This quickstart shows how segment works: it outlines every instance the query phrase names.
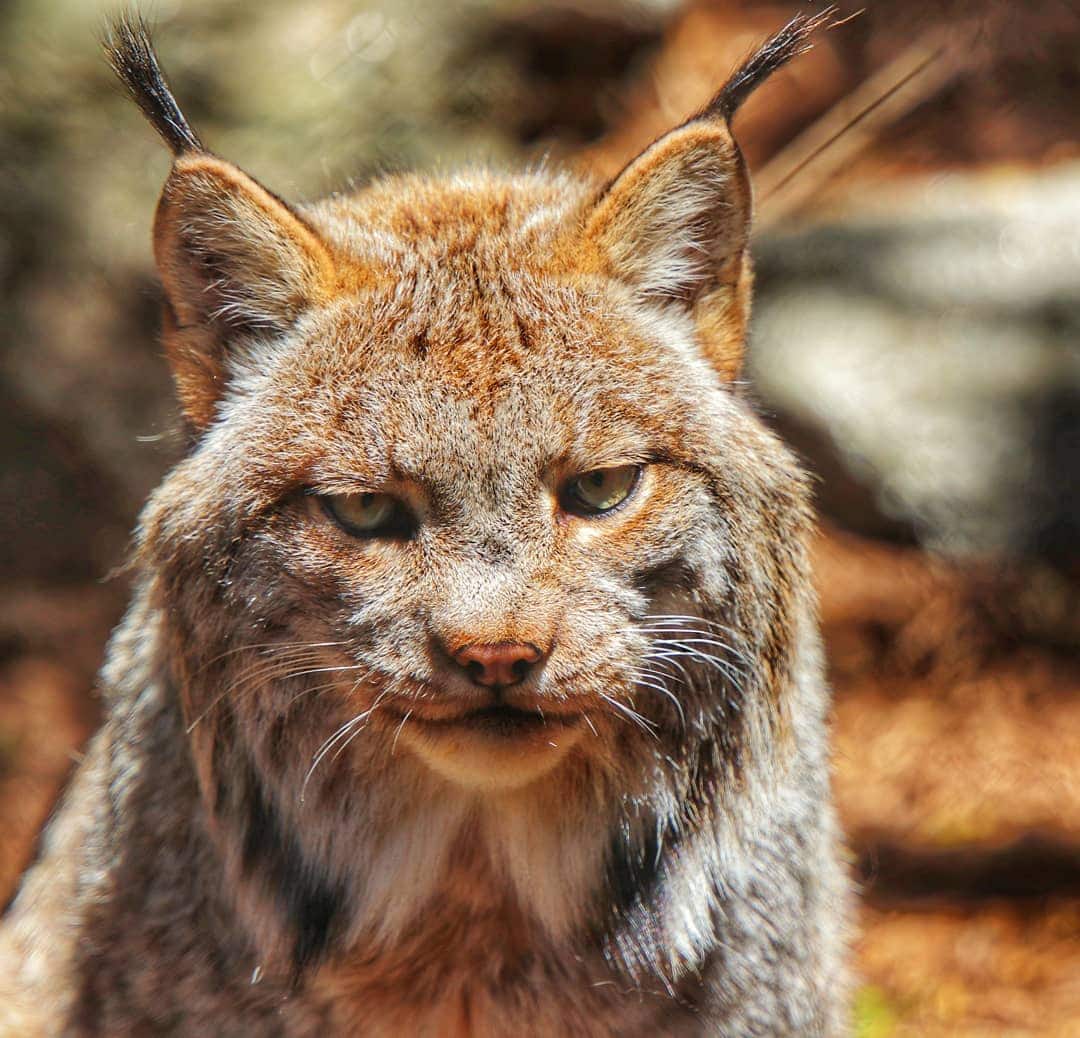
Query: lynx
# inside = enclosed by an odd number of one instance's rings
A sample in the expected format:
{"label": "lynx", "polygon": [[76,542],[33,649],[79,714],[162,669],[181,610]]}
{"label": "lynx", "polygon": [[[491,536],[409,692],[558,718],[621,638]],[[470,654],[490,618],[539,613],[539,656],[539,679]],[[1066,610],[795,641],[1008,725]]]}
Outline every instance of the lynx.
{"label": "lynx", "polygon": [[750,179],[728,124],[741,102],[772,71],[803,50],[821,19],[798,17],[753,54],[704,109],[655,142],[606,184],[559,171],[394,176],[309,205],[289,205],[203,146],[172,97],[141,21],[117,21],[108,46],[113,68],[175,156],[155,217],[154,250],[164,290],[164,336],[190,448],[147,503],[135,537],[135,598],[112,640],[102,678],[108,718],[89,746],[3,925],[0,1007],[6,1034],[252,1036],[825,1036],[844,1032],[846,887],[829,789],[825,683],[805,546],[812,523],[804,475],[758,418],[738,381],[750,301]]}

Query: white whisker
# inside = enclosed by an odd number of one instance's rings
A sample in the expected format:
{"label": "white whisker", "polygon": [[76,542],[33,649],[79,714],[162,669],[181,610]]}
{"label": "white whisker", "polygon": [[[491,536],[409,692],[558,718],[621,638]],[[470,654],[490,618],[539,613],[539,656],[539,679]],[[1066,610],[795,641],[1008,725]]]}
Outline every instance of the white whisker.
{"label": "white whisker", "polygon": [[720,649],[738,659],[745,660],[745,654],[740,650],[717,638],[701,636],[699,632],[673,631],[661,633],[668,634],[674,634],[678,636],[674,638],[668,637],[655,638],[653,643],[657,645],[672,644],[681,645],[694,644],[709,645]]}
{"label": "white whisker", "polygon": [[[640,669],[664,680],[673,680],[681,684],[692,686],[693,682],[692,677],[683,665],[675,657],[661,659],[648,652],[643,658]],[[681,674],[675,674],[666,669],[662,670],[653,670],[649,668],[648,664],[655,664],[665,668],[676,667]]]}
{"label": "white whisker", "polygon": [[312,763],[303,781],[299,800],[303,803],[306,787],[318,765],[331,750],[337,741],[347,736],[354,726],[363,722],[366,716],[366,711],[355,716],[335,730],[333,734],[324,741],[314,755]]}
{"label": "white whisker", "polygon": [[601,691],[599,696],[641,729],[656,738],[656,725],[643,716],[635,710]]}
{"label": "white whisker", "polygon": [[[354,729],[338,748],[331,759],[331,765],[333,765],[351,743],[360,733],[366,729],[367,725],[366,723]],[[370,721],[370,717],[372,716],[387,694],[386,690],[380,692],[372,704],[365,713],[366,720]]]}
{"label": "white whisker", "polygon": [[396,753],[396,746],[401,733],[412,713],[412,709],[409,709],[403,717],[400,724],[395,732],[391,749],[391,757]]}
{"label": "white whisker", "polygon": [[299,671],[288,673],[287,678],[296,678],[325,673],[341,673],[354,672],[360,670],[369,670],[362,664],[352,664],[348,665],[330,666]]}
{"label": "white whisker", "polygon": [[349,738],[350,734],[357,725],[362,725],[370,716],[379,704],[381,700],[381,694],[368,709],[362,712],[343,724],[329,737],[322,743],[313,757],[312,763],[306,774],[301,787],[299,798],[300,802],[304,803],[306,790],[311,778],[321,762],[331,752],[333,748],[340,740]]}
{"label": "white whisker", "polygon": [[348,643],[341,641],[331,641],[327,642],[274,642],[252,643],[241,645],[225,651],[211,658],[195,673],[201,673],[214,664],[230,656],[247,651],[272,650],[277,649],[304,650],[322,648],[340,647]]}
{"label": "white whisker", "polygon": [[692,648],[681,649],[675,648],[667,648],[650,654],[653,659],[673,662],[679,657],[700,661],[716,668],[726,675],[736,685],[741,684],[742,676],[738,670],[728,661]]}
{"label": "white whisker", "polygon": [[680,718],[681,725],[685,730],[686,724],[686,717],[681,702],[667,686],[662,683],[656,683],[644,679],[639,673],[632,680],[635,685],[651,688],[661,693],[671,701],[675,706]]}

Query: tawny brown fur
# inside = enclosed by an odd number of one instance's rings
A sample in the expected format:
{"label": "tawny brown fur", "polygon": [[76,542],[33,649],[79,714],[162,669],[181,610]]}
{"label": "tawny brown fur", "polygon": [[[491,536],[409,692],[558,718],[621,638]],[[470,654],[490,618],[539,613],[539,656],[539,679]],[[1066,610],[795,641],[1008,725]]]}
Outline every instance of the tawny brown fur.
{"label": "tawny brown fur", "polygon": [[[194,445],[148,502],[138,530],[138,591],[102,674],[110,705],[0,936],[0,1001],[10,1035],[839,1035],[843,1027],[845,891],[828,788],[824,687],[805,545],[811,523],[804,477],[735,385],[749,305],[749,181],[721,100],[648,150],[608,186],[557,173],[399,176],[306,207],[289,207],[229,163],[202,152],[129,25],[116,63],[145,108],[178,152],[155,222],[155,251],[166,295],[165,343]],[[462,645],[534,645],[544,659],[518,683],[483,688],[453,661]],[[601,514],[576,512],[566,496],[582,474],[632,469],[639,475],[622,503]],[[332,516],[357,495],[386,495],[408,526],[362,537]],[[790,48],[736,76],[738,92],[793,52]]]}

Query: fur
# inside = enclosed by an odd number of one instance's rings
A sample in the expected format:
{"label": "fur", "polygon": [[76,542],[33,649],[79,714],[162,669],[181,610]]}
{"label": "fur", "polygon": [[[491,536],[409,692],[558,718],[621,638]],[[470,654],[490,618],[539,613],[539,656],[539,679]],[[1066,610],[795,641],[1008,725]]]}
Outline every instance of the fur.
{"label": "fur", "polygon": [[[846,891],[828,785],[827,705],[806,549],[811,524],[806,481],[786,449],[763,426],[736,386],[749,298],[750,181],[726,120],[750,87],[804,44],[804,19],[767,44],[709,109],[651,146],[607,186],[557,173],[393,177],[308,206],[292,207],[198,144],[167,90],[144,31],[128,22],[113,35],[113,63],[177,155],[158,210],[154,246],[167,300],[164,335],[193,447],[152,496],[138,525],[137,594],[112,643],[103,677],[110,708],[3,926],[0,1004],[12,1034],[369,1035],[837,1035],[844,1032]],[[543,665],[497,694],[471,683],[451,661],[456,645],[522,643],[543,647]],[[326,500],[350,493],[390,494],[411,517],[408,535],[355,538],[329,517]],[[586,519],[564,508],[565,488],[578,474],[630,464],[642,470],[632,494],[610,513]],[[460,717],[495,698],[539,719],[521,732],[481,732]]]}

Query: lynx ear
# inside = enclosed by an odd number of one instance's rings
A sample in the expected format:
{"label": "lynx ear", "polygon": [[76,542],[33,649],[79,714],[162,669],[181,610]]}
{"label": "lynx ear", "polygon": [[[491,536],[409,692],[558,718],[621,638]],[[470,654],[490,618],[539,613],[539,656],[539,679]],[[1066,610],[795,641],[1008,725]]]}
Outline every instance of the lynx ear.
{"label": "lynx ear", "polygon": [[167,179],[157,211],[154,233],[155,254],[168,305],[165,322],[166,347],[184,410],[197,428],[209,422],[225,382],[229,344],[245,334],[282,332],[307,308],[326,298],[335,274],[330,254],[320,238],[287,206],[237,167],[207,154],[180,155]]}
{"label": "lynx ear", "polygon": [[736,281],[748,236],[751,207],[751,189],[741,155],[724,120],[707,113],[666,134],[635,159],[606,188],[589,217],[586,234],[606,258],[612,273],[634,287],[645,298],[692,301],[712,283]]}
{"label": "lynx ear", "polygon": [[111,23],[104,42],[108,60],[127,91],[174,154],[175,161],[159,202],[155,224],[155,254],[166,294],[165,341],[183,409],[196,429],[210,423],[227,377],[228,346],[247,333],[283,331],[308,307],[326,296],[335,274],[331,256],[323,241],[287,205],[238,168],[207,153],[181,111],[160,68],[145,22],[128,13]]}
{"label": "lynx ear", "polygon": [[746,165],[729,127],[732,116],[748,95],[775,70],[808,48],[807,37],[833,15],[830,8],[814,16],[797,16],[772,37],[739,68],[709,104],[690,120],[660,138],[633,160],[605,188],[585,219],[586,254],[594,257],[603,271],[627,283],[645,300],[675,301],[691,309],[705,352],[724,377],[734,377],[740,366],[750,298],[751,268],[747,253],[752,209],[752,192]]}

